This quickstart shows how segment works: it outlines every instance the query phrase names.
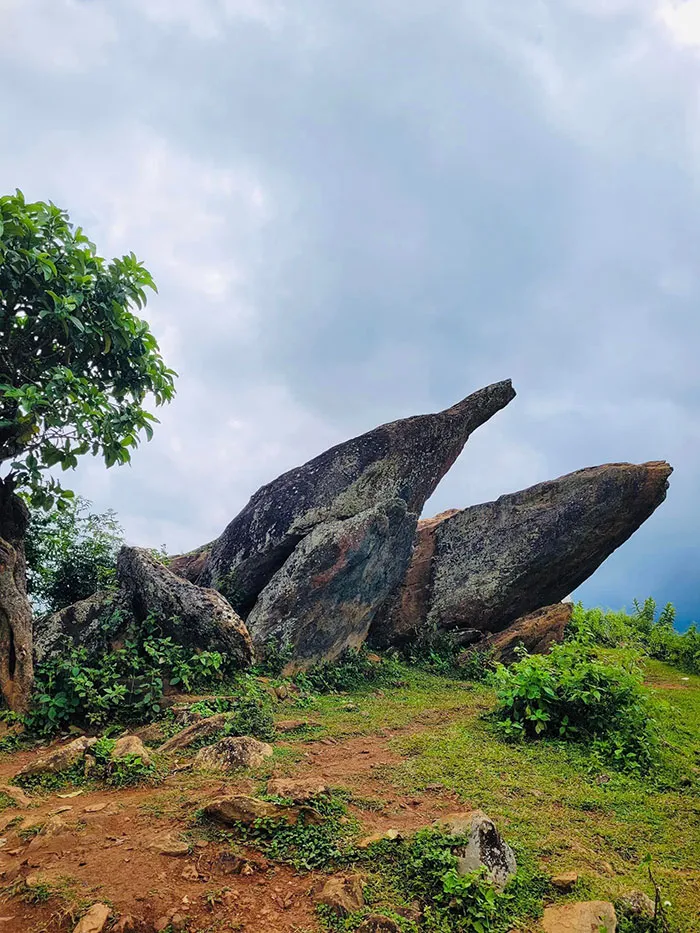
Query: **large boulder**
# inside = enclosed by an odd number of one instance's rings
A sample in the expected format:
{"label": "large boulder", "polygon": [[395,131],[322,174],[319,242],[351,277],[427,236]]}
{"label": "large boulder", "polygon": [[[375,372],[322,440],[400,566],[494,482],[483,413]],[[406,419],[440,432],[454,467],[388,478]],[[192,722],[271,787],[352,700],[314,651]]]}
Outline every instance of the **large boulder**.
{"label": "large boulder", "polygon": [[36,662],[40,662],[49,657],[58,654],[78,645],[85,647],[91,655],[97,655],[105,651],[108,646],[105,624],[114,603],[115,595],[107,592],[98,592],[91,596],[56,612],[37,617],[34,622],[34,640],[33,649]]}
{"label": "large boulder", "polygon": [[461,656],[466,657],[471,651],[488,652],[494,660],[507,664],[517,659],[517,649],[524,648],[530,654],[543,654],[548,652],[552,645],[563,641],[566,627],[571,619],[574,605],[570,602],[561,602],[535,611],[518,619],[501,632],[493,633],[482,638]]}
{"label": "large boulder", "polygon": [[671,467],[665,462],[652,462],[639,465],[620,463],[587,468],[442,518],[426,531],[435,540],[422,548],[431,550],[429,593],[422,603],[428,611],[420,617],[412,608],[404,613],[402,606],[412,605],[404,590],[374,622],[372,636],[378,643],[389,644],[409,638],[427,624],[449,630],[471,629],[481,633],[502,631],[519,617],[564,598],[585,581],[615,549],[625,542],[665,499]]}
{"label": "large boulder", "polygon": [[335,659],[346,649],[359,647],[365,640],[371,623],[378,609],[399,587],[410,558],[417,516],[408,512],[403,500],[394,500],[344,520],[327,522],[312,530],[298,546],[262,592],[246,622],[259,654],[271,644],[278,650],[291,649],[291,658],[286,673],[303,668],[316,661]]}
{"label": "large boulder", "polygon": [[195,766],[203,769],[218,770],[230,772],[260,767],[266,759],[273,755],[273,748],[269,744],[261,742],[252,737],[243,736],[224,738],[214,744],[200,749],[196,755],[194,761]]}
{"label": "large boulder", "polygon": [[302,539],[321,523],[341,521],[372,509],[392,499],[404,499],[408,512],[419,514],[425,502],[460,453],[471,433],[510,401],[516,395],[508,380],[484,388],[444,411],[434,414],[417,416],[389,423],[328,450],[304,465],[291,470],[256,492],[242,512],[232,521],[214,544],[198,583],[219,588],[244,616],[251,610],[258,595],[292,553]]}
{"label": "large boulder", "polygon": [[194,649],[218,650],[243,667],[248,666],[253,658],[252,643],[246,626],[224,597],[214,590],[195,585],[177,576],[147,550],[133,547],[123,547],[118,555],[117,572],[122,602],[137,621],[142,621],[150,614],[157,618],[163,634],[172,637],[175,642]]}

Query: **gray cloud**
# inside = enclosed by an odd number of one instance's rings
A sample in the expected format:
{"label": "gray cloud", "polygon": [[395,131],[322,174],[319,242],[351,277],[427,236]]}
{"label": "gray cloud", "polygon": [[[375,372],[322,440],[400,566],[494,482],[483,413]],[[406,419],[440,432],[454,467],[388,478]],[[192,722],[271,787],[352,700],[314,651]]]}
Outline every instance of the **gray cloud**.
{"label": "gray cloud", "polygon": [[148,263],[160,287],[147,312],[169,360],[181,373],[179,393],[151,444],[139,451],[131,468],[105,472],[97,462],[80,465],[74,484],[100,507],[117,507],[132,540],[186,549],[214,536],[259,485],[336,441],[395,417],[444,407],[478,386],[511,375],[520,396],[478,433],[428,505],[433,510],[480,501],[585,465],[613,460],[669,459],[676,468],[667,504],[581,590],[586,599],[616,605],[648,593],[678,602],[685,620],[700,615],[697,534],[700,500],[694,479],[700,466],[697,299],[700,2],[667,0],[482,0],[463,4],[418,0],[364,0],[342,5],[305,0],[0,0],[0,184],[65,205],[107,254],[132,249]]}

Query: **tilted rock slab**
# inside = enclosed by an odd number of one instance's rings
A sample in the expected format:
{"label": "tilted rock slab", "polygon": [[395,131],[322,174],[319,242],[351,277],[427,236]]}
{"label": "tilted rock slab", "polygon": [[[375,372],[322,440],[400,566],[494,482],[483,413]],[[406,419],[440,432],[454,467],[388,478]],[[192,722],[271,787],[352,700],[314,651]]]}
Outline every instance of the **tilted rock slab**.
{"label": "tilted rock slab", "polygon": [[403,500],[394,500],[343,521],[328,522],[314,529],[304,539],[262,592],[246,622],[257,651],[263,655],[271,642],[277,650],[291,649],[291,660],[284,672],[302,669],[318,660],[333,660],[348,648],[358,648],[365,640],[371,623],[378,609],[400,585],[410,558],[417,516],[408,512]]}
{"label": "tilted rock slab", "polygon": [[573,613],[573,604],[569,602],[561,602],[535,611],[518,619],[502,631],[485,636],[459,657],[466,658],[470,651],[486,651],[492,654],[493,659],[508,664],[517,658],[517,648],[524,648],[530,654],[543,654],[548,652],[552,645],[563,641],[566,627],[570,621]]}
{"label": "tilted rock slab", "polygon": [[198,583],[219,588],[244,616],[251,610],[258,595],[312,529],[323,523],[346,520],[392,499],[403,499],[409,512],[419,515],[425,502],[460,453],[471,433],[516,396],[509,379],[482,389],[442,412],[403,419],[382,426],[330,449],[305,464],[286,473],[259,490],[213,545]]}
{"label": "tilted rock slab", "polygon": [[107,649],[103,623],[114,601],[114,594],[100,591],[85,599],[77,602],[56,612],[37,617],[34,621],[33,630],[33,648],[35,661],[40,662],[49,657],[68,651],[72,647],[78,645],[85,647],[90,655],[98,655]]}
{"label": "tilted rock slab", "polygon": [[177,576],[145,549],[123,546],[117,559],[117,575],[121,593],[121,600],[138,621],[144,620],[151,613],[157,618],[164,634],[172,637],[175,642],[188,647],[219,651],[243,667],[248,666],[253,658],[252,643],[246,626],[224,597],[214,590],[195,585]]}
{"label": "tilted rock slab", "polygon": [[521,616],[563,599],[581,584],[664,502],[672,469],[667,462],[652,462],[639,465],[620,463],[587,468],[442,518],[426,532],[434,537],[427,584],[424,569],[422,585],[428,587],[427,613],[420,615],[407,608],[406,592],[399,594],[398,601],[375,621],[372,637],[377,643],[390,644],[414,636],[426,623],[445,629],[472,629],[484,632],[499,632]]}

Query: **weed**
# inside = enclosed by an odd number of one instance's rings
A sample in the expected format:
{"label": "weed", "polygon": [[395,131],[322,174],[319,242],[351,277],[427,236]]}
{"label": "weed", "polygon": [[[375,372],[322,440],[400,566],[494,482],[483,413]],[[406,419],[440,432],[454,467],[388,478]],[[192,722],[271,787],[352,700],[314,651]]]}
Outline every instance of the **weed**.
{"label": "weed", "polygon": [[333,693],[357,690],[389,684],[401,678],[402,670],[398,660],[392,656],[381,657],[370,652],[364,647],[357,649],[348,649],[335,661],[323,662],[314,665],[307,670],[296,675],[294,679],[297,685],[304,691],[312,693]]}

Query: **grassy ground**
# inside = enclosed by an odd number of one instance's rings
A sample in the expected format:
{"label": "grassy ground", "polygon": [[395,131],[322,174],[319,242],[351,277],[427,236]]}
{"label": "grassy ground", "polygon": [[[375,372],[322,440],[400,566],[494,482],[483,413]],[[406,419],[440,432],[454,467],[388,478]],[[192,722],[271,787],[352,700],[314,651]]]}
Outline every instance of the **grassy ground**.
{"label": "grassy ground", "polygon": [[341,741],[352,736],[386,736],[391,749],[400,755],[400,763],[382,766],[376,773],[399,792],[417,794],[437,784],[456,794],[462,804],[487,811],[522,858],[549,873],[575,869],[581,878],[572,899],[613,899],[633,888],[653,893],[642,859],[651,854],[653,871],[670,906],[669,915],[678,933],[700,933],[700,679],[651,660],[646,665],[646,683],[660,705],[662,760],[650,777],[622,775],[607,767],[581,746],[552,742],[508,743],[495,733],[486,715],[496,701],[490,687],[450,680],[411,670],[402,671],[402,685],[304,700],[304,712],[321,725],[313,732]]}

